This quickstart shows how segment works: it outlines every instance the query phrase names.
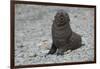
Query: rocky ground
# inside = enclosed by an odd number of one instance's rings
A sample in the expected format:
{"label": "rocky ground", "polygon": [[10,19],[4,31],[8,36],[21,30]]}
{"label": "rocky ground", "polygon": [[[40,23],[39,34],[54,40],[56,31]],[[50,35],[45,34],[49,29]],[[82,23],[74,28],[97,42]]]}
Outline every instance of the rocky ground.
{"label": "rocky ground", "polygon": [[[22,65],[39,64],[57,63],[70,62],[76,62],[93,61],[94,59],[94,9],[92,8],[84,8],[72,7],[68,7],[50,6],[33,5],[21,4],[16,4],[15,9],[15,65]],[[60,9],[64,9],[69,14],[71,21],[70,23],[72,30],[76,32],[82,36],[82,43],[86,45],[80,48],[71,52],[69,50],[69,53],[65,52],[63,56],[56,56],[56,54],[52,55],[44,56],[49,50],[51,46],[52,42],[51,35],[51,26],[53,22],[52,22],[54,18],[55,13]]]}

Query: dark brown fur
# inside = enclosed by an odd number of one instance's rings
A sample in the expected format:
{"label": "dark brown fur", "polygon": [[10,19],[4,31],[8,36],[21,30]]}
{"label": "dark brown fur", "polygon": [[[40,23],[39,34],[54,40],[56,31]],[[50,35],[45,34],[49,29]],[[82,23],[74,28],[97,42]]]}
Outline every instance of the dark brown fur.
{"label": "dark brown fur", "polygon": [[81,47],[81,36],[72,31],[71,27],[70,26],[70,19],[68,13],[67,13],[62,10],[60,11],[58,11],[55,16],[54,19],[52,26],[52,39],[53,41],[52,46],[48,54],[54,54],[57,50],[57,55],[63,55],[65,51],[69,50],[73,50],[78,48]]}

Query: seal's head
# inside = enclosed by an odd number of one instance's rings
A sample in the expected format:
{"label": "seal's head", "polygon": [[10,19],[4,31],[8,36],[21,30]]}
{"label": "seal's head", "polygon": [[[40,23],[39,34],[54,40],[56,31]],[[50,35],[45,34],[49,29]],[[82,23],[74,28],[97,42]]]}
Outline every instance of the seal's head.
{"label": "seal's head", "polygon": [[56,14],[54,18],[55,23],[59,26],[66,25],[64,24],[69,23],[70,20],[69,17],[68,13],[63,10],[59,10]]}

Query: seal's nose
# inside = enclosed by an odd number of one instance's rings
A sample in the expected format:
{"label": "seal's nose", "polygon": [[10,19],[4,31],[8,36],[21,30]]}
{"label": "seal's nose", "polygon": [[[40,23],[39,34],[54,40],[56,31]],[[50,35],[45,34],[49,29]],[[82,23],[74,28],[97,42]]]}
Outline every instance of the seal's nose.
{"label": "seal's nose", "polygon": [[62,17],[61,15],[60,20],[63,21],[64,19],[63,15]]}
{"label": "seal's nose", "polygon": [[59,18],[62,20],[65,18],[61,17]]}
{"label": "seal's nose", "polygon": [[63,14],[60,14],[60,20],[63,20],[64,18]]}

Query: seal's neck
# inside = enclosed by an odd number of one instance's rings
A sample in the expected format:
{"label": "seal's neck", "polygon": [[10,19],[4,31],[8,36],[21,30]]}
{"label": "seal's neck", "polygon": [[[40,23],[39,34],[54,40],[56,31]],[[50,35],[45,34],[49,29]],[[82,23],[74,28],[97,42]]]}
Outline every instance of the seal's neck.
{"label": "seal's neck", "polygon": [[69,23],[65,23],[64,25],[57,26],[55,23],[54,27],[55,25],[55,29],[59,30],[60,32],[60,30],[69,29],[71,30],[70,24]]}

